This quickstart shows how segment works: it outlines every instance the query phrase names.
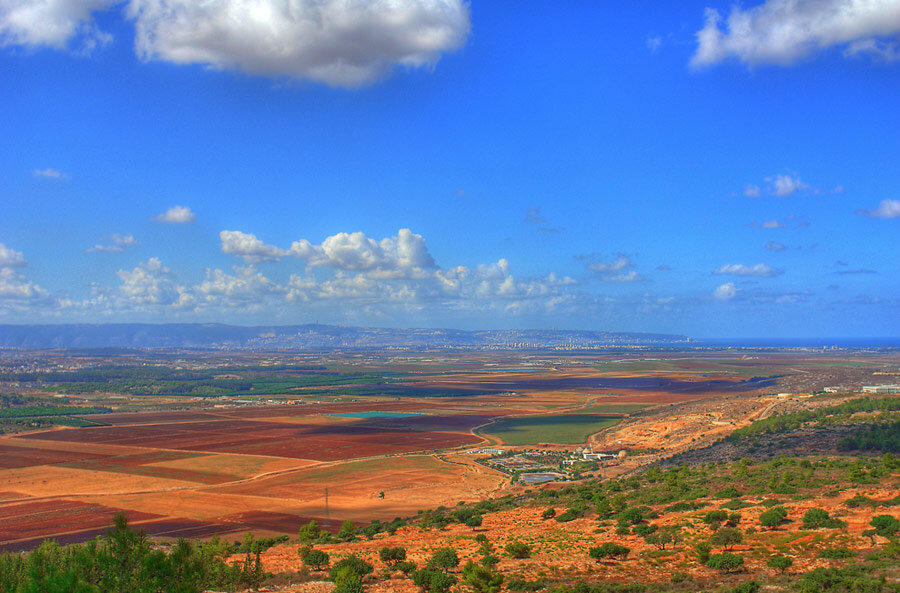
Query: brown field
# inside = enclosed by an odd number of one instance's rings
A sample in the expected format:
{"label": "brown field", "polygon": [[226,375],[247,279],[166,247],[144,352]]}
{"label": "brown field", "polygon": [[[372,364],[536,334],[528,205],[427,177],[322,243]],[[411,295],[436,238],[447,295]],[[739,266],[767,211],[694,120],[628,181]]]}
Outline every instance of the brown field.
{"label": "brown field", "polygon": [[[734,353],[645,357],[641,352],[610,355],[500,354],[415,354],[387,364],[383,355],[343,360],[353,372],[415,372],[414,379],[402,383],[403,395],[353,395],[352,385],[335,387],[332,395],[304,399],[302,389],[273,398],[302,399],[305,404],[241,406],[214,398],[177,411],[116,412],[102,415],[104,427],[51,429],[0,438],[0,517],[11,517],[0,530],[0,547],[33,547],[45,536],[80,542],[102,532],[112,513],[122,510],[149,533],[161,536],[204,536],[252,530],[263,534],[289,532],[313,517],[337,526],[343,518],[361,522],[416,514],[418,510],[522,490],[506,477],[455,451],[487,442],[471,431],[497,417],[573,413],[591,406],[591,413],[602,414],[604,405],[638,404],[646,407],[590,438],[599,450],[657,449],[602,470],[604,476],[617,475],[663,456],[706,444],[761,416],[792,409],[799,399],[774,397],[779,391],[806,393],[832,384],[871,384],[871,370],[844,359],[767,353],[743,360]],[[397,418],[328,417],[329,413],[410,412],[422,415]],[[462,390],[492,394],[449,397],[417,397],[424,390]],[[153,398],[154,405],[186,405],[182,398]],[[97,405],[115,405],[106,393],[88,396]],[[27,503],[35,505],[32,519],[16,519]],[[497,371],[528,366],[546,370]],[[43,520],[56,510],[58,521]],[[330,489],[326,513],[324,488]],[[779,379],[751,380],[777,374]]]}

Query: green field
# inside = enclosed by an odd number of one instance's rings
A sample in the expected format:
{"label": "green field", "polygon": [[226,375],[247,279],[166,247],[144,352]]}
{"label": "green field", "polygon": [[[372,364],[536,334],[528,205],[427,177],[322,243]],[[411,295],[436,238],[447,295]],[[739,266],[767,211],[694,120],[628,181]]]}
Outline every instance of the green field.
{"label": "green field", "polygon": [[589,435],[618,423],[622,418],[589,414],[564,414],[566,415],[535,416],[499,419],[493,424],[481,430],[487,435],[499,437],[506,444],[516,446],[544,443],[563,444],[578,444],[585,443]]}

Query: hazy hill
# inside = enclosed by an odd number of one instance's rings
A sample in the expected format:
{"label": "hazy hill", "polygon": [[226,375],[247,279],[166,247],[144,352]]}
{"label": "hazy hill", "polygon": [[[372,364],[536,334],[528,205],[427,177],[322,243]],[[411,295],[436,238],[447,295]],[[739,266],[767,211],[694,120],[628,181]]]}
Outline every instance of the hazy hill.
{"label": "hazy hill", "polygon": [[304,348],[311,349],[352,348],[436,348],[549,347],[560,346],[589,347],[620,344],[654,344],[686,341],[687,337],[678,335],[570,330],[490,330],[474,331],[447,329],[349,327],[313,324],[290,326],[234,326],[222,324],[63,324],[59,325],[0,325],[0,347],[34,349],[63,348],[175,348],[254,349]]}

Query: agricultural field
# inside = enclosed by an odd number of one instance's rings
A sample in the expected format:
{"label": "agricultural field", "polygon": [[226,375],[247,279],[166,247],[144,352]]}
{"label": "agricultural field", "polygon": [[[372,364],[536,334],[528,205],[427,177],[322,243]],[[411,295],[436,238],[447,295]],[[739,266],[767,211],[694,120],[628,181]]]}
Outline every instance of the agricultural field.
{"label": "agricultural field", "polygon": [[625,476],[665,457],[702,449],[735,430],[771,416],[838,402],[810,395],[830,384],[856,389],[900,368],[892,355],[853,356],[770,353],[743,354],[706,352],[585,354],[476,352],[403,354],[174,353],[131,352],[125,355],[53,352],[33,355],[0,372],[4,433],[0,437],[0,516],[0,548],[29,549],[48,536],[63,542],[84,541],[98,535],[116,512],[124,511],[135,525],[158,538],[235,536],[249,530],[266,536],[294,532],[311,518],[336,531],[344,519],[362,523],[415,515],[419,510],[523,492],[523,485],[465,452],[485,447],[542,447],[563,456],[590,442],[597,451],[628,451],[628,457],[600,467],[596,463],[573,466],[574,476]]}
{"label": "agricultural field", "polygon": [[591,414],[565,414],[563,415],[549,415],[501,418],[494,423],[481,429],[481,434],[495,438],[499,444],[516,446],[535,445],[543,443],[573,445],[586,443],[591,435],[620,422],[620,417]]}

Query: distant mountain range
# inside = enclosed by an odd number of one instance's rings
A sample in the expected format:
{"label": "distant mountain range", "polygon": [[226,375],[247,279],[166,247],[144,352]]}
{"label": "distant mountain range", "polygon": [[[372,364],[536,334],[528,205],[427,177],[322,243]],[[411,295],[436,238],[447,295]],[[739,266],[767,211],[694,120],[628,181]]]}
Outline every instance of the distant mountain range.
{"label": "distant mountain range", "polygon": [[235,326],[220,324],[64,324],[60,325],[0,325],[0,348],[39,349],[74,348],[184,348],[234,350],[323,349],[345,349],[412,348],[416,349],[455,348],[491,349],[556,347],[587,348],[615,345],[647,345],[690,341],[686,336],[662,334],[571,330],[475,330],[404,328],[368,328],[312,324],[291,326]]}

